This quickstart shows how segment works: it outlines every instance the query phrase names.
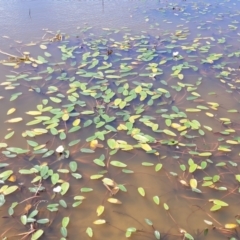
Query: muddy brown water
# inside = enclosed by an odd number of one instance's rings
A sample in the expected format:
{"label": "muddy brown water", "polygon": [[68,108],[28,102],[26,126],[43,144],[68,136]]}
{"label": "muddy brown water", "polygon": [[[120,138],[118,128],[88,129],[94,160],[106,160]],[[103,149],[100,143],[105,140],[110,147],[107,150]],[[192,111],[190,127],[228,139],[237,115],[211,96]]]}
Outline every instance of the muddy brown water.
{"label": "muddy brown water", "polygon": [[[153,122],[159,124],[159,129],[167,129],[165,120],[160,109],[167,109],[170,115],[172,106],[177,106],[179,110],[185,112],[189,121],[197,120],[205,132],[203,136],[195,130],[189,130],[188,135],[197,137],[184,138],[176,129],[168,128],[176,133],[180,145],[170,146],[158,143],[171,137],[155,131],[137,120],[134,127],[155,138],[157,142],[151,146],[159,152],[159,156],[148,153],[138,147],[130,151],[119,151],[112,156],[107,142],[108,138],[126,141],[133,146],[138,143],[123,131],[111,132],[100,142],[105,147],[96,149],[94,153],[82,153],[79,149],[90,147],[87,139],[100,129],[92,125],[77,132],[70,134],[63,140],[49,133],[39,137],[27,138],[54,150],[62,143],[65,147],[73,140],[81,139],[80,143],[70,148],[70,157],[59,161],[56,153],[46,158],[37,153],[32,160],[32,152],[11,158],[4,153],[6,149],[2,148],[1,163],[9,163],[8,167],[0,169],[0,173],[10,169],[16,177],[16,182],[6,181],[6,185],[16,185],[20,188],[16,192],[5,196],[6,202],[0,209],[1,239],[20,239],[25,236],[31,240],[31,235],[18,235],[29,231],[30,223],[23,225],[20,218],[34,209],[38,209],[37,219],[47,218],[51,223],[34,225],[34,229],[43,229],[44,233],[40,239],[58,239],[62,237],[60,231],[63,217],[70,217],[70,222],[67,228],[67,239],[88,239],[86,228],[91,227],[93,231],[93,239],[126,239],[125,233],[127,228],[134,227],[138,230],[132,234],[131,239],[155,239],[154,230],[161,232],[161,239],[184,239],[183,228],[195,239],[232,239],[238,239],[238,224],[232,229],[224,224],[237,224],[235,218],[239,213],[239,183],[234,176],[239,174],[239,132],[240,128],[239,113],[239,50],[239,1],[80,1],[32,1],[12,1],[0,1],[0,51],[0,60],[8,60],[6,53],[19,56],[25,51],[29,51],[33,57],[43,56],[43,50],[38,46],[49,38],[54,36],[58,30],[71,41],[70,46],[78,45],[80,53],[76,59],[78,66],[81,62],[81,53],[93,50],[87,44],[99,39],[106,39],[114,54],[107,60],[113,63],[112,69],[119,68],[117,64],[122,62],[134,67],[132,71],[138,73],[137,77],[129,75],[125,77],[125,83],[129,83],[131,89],[135,88],[134,81],[153,84],[151,89],[166,88],[170,93],[170,97],[162,97],[148,105],[146,101],[134,100],[126,109],[130,115],[136,115],[135,108],[142,104],[147,108],[141,115],[154,117]],[[26,65],[16,69],[0,64],[1,79],[0,122],[1,139],[11,147],[31,149],[22,135],[25,130],[40,127],[40,125],[26,127],[26,123],[33,120],[33,116],[25,115],[26,111],[35,111],[37,105],[42,104],[42,99],[48,99],[47,91],[49,86],[57,86],[65,95],[69,88],[67,83],[56,78],[64,71],[80,81],[88,83],[89,79],[80,79],[70,59],[49,81],[45,81],[46,75],[42,81],[16,81],[21,84],[9,89],[5,85],[11,75],[27,74],[38,77],[46,67],[41,65],[36,68]],[[82,175],[82,179],[75,179],[68,173],[59,173],[60,179],[70,183],[69,191],[64,195],[52,193],[54,187],[49,178],[41,182],[46,189],[38,193],[36,198],[24,201],[36,195],[28,190],[35,185],[31,182],[36,175],[21,175],[19,170],[46,164],[56,173],[61,169],[69,169],[70,161],[74,161],[78,164],[77,172]],[[142,39],[141,45],[149,49],[157,48],[158,56],[145,63],[132,64],[140,53],[134,50],[122,51],[122,56],[115,55],[114,43],[123,42],[129,35],[131,44],[136,44],[130,39],[144,35],[148,37],[146,45]],[[100,179],[92,180],[90,176],[100,174],[126,187],[127,192],[120,191],[114,196],[123,204],[113,204],[108,202],[109,192]],[[141,76],[149,63],[158,63],[169,58],[169,62],[157,65],[164,73],[153,78]],[[185,61],[197,67],[197,71],[183,69],[184,78],[172,77],[172,67]],[[52,54],[49,62],[57,63],[62,61],[58,46],[61,42],[50,43],[47,51]],[[85,101],[88,109],[79,106],[76,111],[93,110],[102,101],[81,94],[80,100]],[[204,177],[217,175],[221,178],[214,186],[227,188],[219,191],[213,187],[202,186]],[[200,167],[202,161],[209,161],[206,169],[189,172],[188,162],[191,157]],[[214,212],[210,211],[212,204],[211,199],[217,199],[229,203],[226,207]],[[117,160],[126,164],[133,173],[124,173],[121,168],[108,165],[111,160]],[[47,206],[52,203],[58,203],[62,198],[67,204],[67,208],[60,206],[57,212],[48,211]],[[200,62],[208,57],[208,46],[210,53],[224,55],[210,64]],[[101,168],[92,161],[104,154],[107,167]],[[124,84],[113,79],[108,87],[121,96],[117,89]],[[179,91],[174,90],[179,83],[192,84],[197,88],[193,91],[184,87]],[[196,179],[201,193],[194,192],[189,185],[191,179]],[[72,127],[73,120],[58,125],[58,130],[63,131]],[[13,202],[23,202],[15,210],[13,216],[9,216],[9,208]],[[74,196],[86,197],[79,206],[73,208]],[[15,117],[23,117],[23,122],[9,124],[5,121]],[[197,112],[189,112],[185,109],[196,109],[200,104],[210,109]],[[212,152],[212,157],[202,157],[190,152]],[[125,122],[121,116],[111,124],[116,128]],[[99,204],[105,207],[104,213],[98,217],[96,211]],[[9,101],[11,95],[20,91],[21,95],[16,101]],[[183,56],[183,60],[177,60],[172,57],[174,51],[179,51],[179,55]],[[109,108],[109,116],[115,116],[119,109]],[[217,149],[221,145],[230,147],[230,153]],[[41,95],[29,90],[36,87],[42,88]],[[81,125],[92,116],[81,115]],[[86,194],[80,191],[81,188],[90,188],[94,190]],[[103,219],[107,222],[101,225],[93,224],[98,219]],[[9,139],[4,139],[7,133],[12,131],[16,133]],[[160,171],[155,171],[155,166],[160,163],[164,166]],[[158,196],[160,200],[159,205],[153,202],[153,196]],[[145,191],[145,197],[141,196],[138,190],[141,186]],[[219,118],[229,118],[232,123],[226,124]],[[204,220],[211,221],[217,229],[207,225]],[[16,108],[15,112],[8,116],[7,111],[12,108]],[[146,224],[145,219],[150,219],[153,223],[153,227]],[[59,104],[48,101],[56,108],[67,102]],[[218,103],[219,107],[215,109],[208,103]],[[227,71],[230,76],[219,75],[221,71]],[[187,169],[183,172],[179,166],[184,164]],[[221,167],[215,165],[222,162],[227,164]],[[203,231],[208,227],[208,234],[204,236]],[[238,141],[231,145],[227,140]],[[94,87],[95,82],[89,82],[89,86]],[[169,210],[164,209],[164,204],[168,204]],[[180,180],[185,181],[188,186],[181,184]],[[27,211],[27,204],[31,204],[31,209]],[[211,127],[211,132],[202,126]],[[200,77],[201,84],[195,84]],[[214,115],[207,116],[206,111]],[[144,166],[149,162],[153,166]],[[110,31],[117,31],[112,36]],[[187,34],[181,39],[180,34]],[[178,118],[172,122],[179,123]],[[235,167],[229,162],[235,162]],[[187,234],[185,239],[191,239]],[[35,42],[34,46],[27,45]],[[231,113],[232,108],[237,112]],[[192,99],[197,94],[198,98]],[[129,60],[121,58],[133,58]],[[198,46],[192,47],[199,42]]]}

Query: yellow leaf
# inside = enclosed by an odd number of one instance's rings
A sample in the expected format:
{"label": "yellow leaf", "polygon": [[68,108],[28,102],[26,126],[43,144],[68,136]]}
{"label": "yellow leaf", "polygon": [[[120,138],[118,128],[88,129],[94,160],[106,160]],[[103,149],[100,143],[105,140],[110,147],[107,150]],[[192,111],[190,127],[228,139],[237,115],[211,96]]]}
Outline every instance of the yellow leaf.
{"label": "yellow leaf", "polygon": [[16,111],[16,109],[14,108],[12,108],[8,110],[7,115],[9,115]]}
{"label": "yellow leaf", "polygon": [[97,216],[100,216],[104,211],[104,206],[100,205],[100,207],[99,205],[96,211],[97,213]]}
{"label": "yellow leaf", "polygon": [[159,70],[156,68],[152,68],[152,72],[155,73]]}
{"label": "yellow leaf", "polygon": [[13,182],[17,181],[16,180],[16,176],[15,175],[11,175],[8,179],[8,181]]}
{"label": "yellow leaf", "polygon": [[190,93],[195,96],[200,97],[201,95],[195,92]]}
{"label": "yellow leaf", "polygon": [[207,112],[205,114],[210,117],[214,117],[214,114]]}
{"label": "yellow leaf", "polygon": [[177,129],[178,131],[182,131],[187,129],[187,126],[182,126]]}
{"label": "yellow leaf", "polygon": [[236,224],[225,224],[225,228],[230,229],[234,229],[238,227],[238,225]]}
{"label": "yellow leaf", "polygon": [[102,179],[103,183],[109,186],[115,186],[115,182],[111,179],[107,178],[103,178],[105,179]]}
{"label": "yellow leaf", "polygon": [[117,130],[127,130],[127,127],[123,124],[119,124],[119,127],[118,125]]}
{"label": "yellow leaf", "polygon": [[129,122],[134,123],[136,121],[134,120],[138,118],[142,115],[134,115],[129,118]]}
{"label": "yellow leaf", "polygon": [[109,197],[108,202],[115,204],[122,204],[122,202],[115,198],[110,198]]}
{"label": "yellow leaf", "polygon": [[142,87],[140,85],[136,87],[135,90],[136,93],[140,93],[142,91]]}
{"label": "yellow leaf", "polygon": [[191,188],[197,188],[197,180],[195,179],[190,179],[190,184]]}
{"label": "yellow leaf", "polygon": [[180,180],[180,183],[185,186],[189,186],[185,180]]}
{"label": "yellow leaf", "polygon": [[106,222],[107,221],[103,219],[99,219],[93,222],[93,223],[97,225],[105,224]]}
{"label": "yellow leaf", "polygon": [[7,120],[6,122],[10,123],[14,123],[19,122],[23,120],[21,117],[17,117],[19,118],[15,118]]}
{"label": "yellow leaf", "polygon": [[142,149],[144,149],[146,151],[151,151],[152,149],[150,145],[148,144],[141,144]]}
{"label": "yellow leaf", "polygon": [[227,140],[226,143],[233,144],[239,144],[239,142],[231,140]]}
{"label": "yellow leaf", "polygon": [[36,128],[32,130],[36,133],[34,134],[41,134],[49,132],[48,131],[48,130],[41,128]]}
{"label": "yellow leaf", "polygon": [[90,142],[90,146],[92,149],[96,149],[96,148],[98,144],[98,140],[93,140]]}
{"label": "yellow leaf", "polygon": [[26,112],[26,114],[30,115],[34,115],[32,116],[37,115],[41,115],[41,112],[39,111],[30,111]]}
{"label": "yellow leaf", "polygon": [[180,128],[182,126],[180,124],[176,123],[172,123],[171,126],[172,127],[176,129]]}
{"label": "yellow leaf", "polygon": [[32,205],[31,204],[27,204],[24,209],[25,211],[26,212],[27,212],[31,209]]}
{"label": "yellow leaf", "polygon": [[184,77],[184,75],[182,74],[178,74],[178,77],[181,81]]}
{"label": "yellow leaf", "polygon": [[67,121],[69,118],[69,114],[68,113],[64,113],[62,117],[62,119],[63,121]]}
{"label": "yellow leaf", "polygon": [[72,125],[74,126],[78,126],[80,124],[81,120],[80,119],[76,119],[76,121],[75,119]]}
{"label": "yellow leaf", "polygon": [[232,121],[228,118],[220,118],[221,121],[226,122],[230,122]]}

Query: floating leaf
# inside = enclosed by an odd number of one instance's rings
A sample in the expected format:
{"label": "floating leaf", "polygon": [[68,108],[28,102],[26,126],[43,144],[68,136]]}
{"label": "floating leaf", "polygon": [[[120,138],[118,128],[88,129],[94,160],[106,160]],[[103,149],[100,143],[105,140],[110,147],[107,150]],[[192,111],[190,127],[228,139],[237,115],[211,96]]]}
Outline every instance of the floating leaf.
{"label": "floating leaf", "polygon": [[151,151],[152,149],[150,145],[148,144],[141,144],[142,149],[144,149],[146,151]]}
{"label": "floating leaf", "polygon": [[94,190],[91,188],[81,188],[81,190],[79,191],[83,192],[87,193],[85,192],[90,192]]}
{"label": "floating leaf", "polygon": [[70,218],[68,217],[64,217],[62,220],[62,226],[66,228],[67,228],[68,225],[70,221]]}
{"label": "floating leaf", "polygon": [[13,131],[11,132],[6,135],[5,135],[4,139],[6,139],[6,140],[11,138],[14,134],[16,132]]}
{"label": "floating leaf", "polygon": [[175,133],[167,129],[164,129],[163,132],[168,135],[171,136],[177,136]]}
{"label": "floating leaf", "polygon": [[37,223],[42,224],[46,224],[50,222],[50,220],[48,219],[41,219],[37,220]]}
{"label": "floating leaf", "polygon": [[102,219],[97,219],[99,220],[95,220],[93,223],[97,225],[105,224],[106,222],[106,220]]}
{"label": "floating leaf", "polygon": [[22,215],[20,218],[21,221],[23,225],[26,225],[27,221],[27,216],[26,215]]}
{"label": "floating leaf", "polygon": [[141,196],[145,196],[145,191],[141,186],[140,188],[139,186],[138,191]]}
{"label": "floating leaf", "polygon": [[158,196],[154,196],[153,199],[153,200],[155,203],[155,204],[159,205],[160,204],[160,200]]}
{"label": "floating leaf", "polygon": [[115,149],[115,148],[117,145],[115,140],[113,139],[109,139],[108,138],[107,143],[109,147],[109,148],[114,149]]}
{"label": "floating leaf", "polygon": [[96,211],[97,213],[97,216],[100,216],[104,211],[104,206],[100,205],[100,207],[99,205]]}
{"label": "floating leaf", "polygon": [[119,161],[112,161],[109,163],[113,166],[118,167],[124,168],[122,167],[127,167],[127,165]]}
{"label": "floating leaf", "polygon": [[154,233],[154,234],[156,238],[156,239],[160,239],[161,236],[159,231],[155,230]]}
{"label": "floating leaf", "polygon": [[163,205],[165,210],[169,210],[169,206],[165,203]]}
{"label": "floating leaf", "polygon": [[88,227],[86,230],[87,235],[91,238],[93,237],[93,232],[92,228]]}
{"label": "floating leaf", "polygon": [[157,172],[161,170],[163,165],[160,163],[158,163],[155,167],[155,171]]}
{"label": "floating leaf", "polygon": [[145,221],[149,226],[153,226],[153,222],[151,220],[147,219],[145,219]]}
{"label": "floating leaf", "polygon": [[115,198],[108,198],[108,202],[115,204],[122,204],[122,202]]}
{"label": "floating leaf", "polygon": [[225,202],[217,199],[211,199],[208,201],[212,202],[217,205],[222,206],[228,206],[228,203]]}
{"label": "floating leaf", "polygon": [[38,239],[43,235],[44,231],[42,229],[38,229],[37,231],[32,234],[31,240],[37,240]]}
{"label": "floating leaf", "polygon": [[8,110],[7,115],[9,115],[15,112],[17,110],[14,108],[12,108]]}
{"label": "floating leaf", "polygon": [[204,153],[199,153],[198,156],[207,157],[212,155],[212,153],[210,152],[202,152]]}
{"label": "floating leaf", "polygon": [[227,224],[225,224],[225,228],[228,229],[234,229],[238,227],[238,225],[237,224],[229,223]]}
{"label": "floating leaf", "polygon": [[9,187],[3,191],[4,196],[5,195],[8,195],[14,192],[18,189],[18,186],[11,186]]}
{"label": "floating leaf", "polygon": [[190,184],[191,188],[197,188],[197,180],[195,179],[190,179]]}
{"label": "floating leaf", "polygon": [[21,117],[17,117],[19,118],[15,118],[7,120],[6,122],[10,123],[14,123],[19,122],[23,120]]}
{"label": "floating leaf", "polygon": [[62,191],[61,190],[61,195],[64,195],[68,190],[70,186],[71,185],[67,182],[63,182],[65,183],[62,183],[61,187]]}
{"label": "floating leaf", "polygon": [[220,205],[213,205],[213,207],[209,210],[212,211],[216,211],[222,208]]}
{"label": "floating leaf", "polygon": [[192,164],[191,166],[190,164],[189,171],[191,173],[195,172],[195,171],[197,168],[197,164]]}

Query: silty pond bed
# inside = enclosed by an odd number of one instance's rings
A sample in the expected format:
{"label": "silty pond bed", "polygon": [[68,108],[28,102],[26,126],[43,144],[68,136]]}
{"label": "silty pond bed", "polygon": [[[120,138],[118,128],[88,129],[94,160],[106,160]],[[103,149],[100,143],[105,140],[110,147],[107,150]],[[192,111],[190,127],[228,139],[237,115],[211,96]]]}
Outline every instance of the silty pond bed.
{"label": "silty pond bed", "polygon": [[43,34],[37,38],[20,41],[4,35],[2,39],[10,45],[1,50],[1,71],[0,96],[1,117],[0,205],[1,239],[169,239],[239,239],[239,184],[240,180],[239,161],[240,127],[239,114],[240,88],[239,1],[205,2],[151,2],[151,8],[130,10],[138,12],[145,23],[143,29],[130,27],[96,27],[85,24],[80,25],[73,34],[61,31],[42,30]]}

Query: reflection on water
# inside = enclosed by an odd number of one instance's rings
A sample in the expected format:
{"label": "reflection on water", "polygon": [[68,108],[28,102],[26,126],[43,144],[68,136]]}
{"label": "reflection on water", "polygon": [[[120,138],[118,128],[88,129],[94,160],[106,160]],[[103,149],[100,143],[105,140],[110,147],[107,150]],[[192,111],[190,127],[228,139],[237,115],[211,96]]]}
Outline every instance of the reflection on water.
{"label": "reflection on water", "polygon": [[[1,170],[0,175],[1,239],[13,238],[46,239],[87,239],[93,235],[92,239],[169,239],[238,239],[239,169],[239,60],[239,1],[171,1],[94,1],[88,2],[64,1],[1,1],[0,8],[3,13],[0,17],[1,35],[1,103]],[[64,148],[60,153],[54,150],[60,146]]]}

